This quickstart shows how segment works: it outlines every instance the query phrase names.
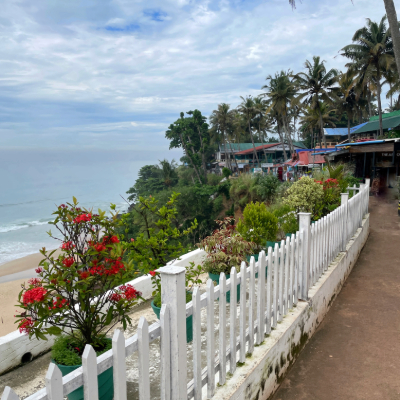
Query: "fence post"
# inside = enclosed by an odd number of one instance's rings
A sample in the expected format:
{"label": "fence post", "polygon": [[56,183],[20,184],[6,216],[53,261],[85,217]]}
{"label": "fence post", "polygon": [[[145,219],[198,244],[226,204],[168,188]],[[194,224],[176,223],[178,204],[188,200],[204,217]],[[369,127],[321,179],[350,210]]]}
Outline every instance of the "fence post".
{"label": "fence post", "polygon": [[170,399],[183,399],[187,398],[187,376],[186,353],[186,304],[185,281],[185,268],[176,266],[166,266],[158,269],[161,277],[161,302],[168,306],[170,322],[170,373],[171,379],[170,386],[171,392]]}
{"label": "fence post", "polygon": [[341,193],[341,206],[344,206],[341,234],[341,247],[340,251],[342,252],[346,251],[347,239],[348,235],[347,232],[348,220],[347,222],[348,212],[348,205],[349,193]]}
{"label": "fence post", "polygon": [[367,186],[366,203],[366,208],[365,213],[368,214],[369,200],[370,184],[370,179],[368,178],[366,179],[365,180],[365,185]]}
{"label": "fence post", "polygon": [[301,285],[301,299],[306,301],[308,298],[308,293],[310,278],[310,261],[311,239],[311,230],[310,226],[311,222],[311,213],[298,213],[299,217],[299,228],[302,233],[302,240],[300,256],[300,265],[302,278]]}

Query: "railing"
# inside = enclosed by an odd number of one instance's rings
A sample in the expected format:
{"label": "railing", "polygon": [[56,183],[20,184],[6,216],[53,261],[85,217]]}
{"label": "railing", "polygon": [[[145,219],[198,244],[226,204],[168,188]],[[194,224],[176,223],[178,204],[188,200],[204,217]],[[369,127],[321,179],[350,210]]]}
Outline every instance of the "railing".
{"label": "railing", "polygon": [[[27,398],[27,400],[60,400],[83,384],[85,400],[98,400],[97,376],[113,366],[114,386],[114,400],[127,400],[126,358],[138,351],[139,389],[139,400],[150,400],[149,357],[149,344],[160,337],[160,398],[164,400],[187,399],[203,399],[203,386],[208,399],[214,396],[216,388],[216,373],[220,386],[226,382],[227,372],[234,374],[239,364],[245,362],[246,356],[253,353],[255,346],[263,342],[266,334],[270,333],[299,300],[307,300],[309,290],[320,278],[341,251],[345,251],[348,242],[362,224],[363,217],[368,211],[369,181],[361,186],[358,193],[349,200],[349,193],[342,194],[342,204],[330,214],[310,226],[310,213],[300,213],[300,230],[265,252],[260,253],[258,262],[251,258],[249,267],[242,263],[239,274],[233,266],[228,280],[221,272],[219,285],[215,287],[212,281],[208,280],[205,293],[201,294],[199,288],[194,289],[192,301],[185,305],[185,268],[173,266],[160,268],[162,287],[162,306],[159,321],[149,327],[146,319],[141,316],[136,334],[125,340],[121,331],[115,331],[112,341],[112,349],[96,358],[93,348],[88,344],[83,354],[81,367],[64,377],[55,364],[50,364],[46,377],[46,387]],[[193,367],[193,379],[187,383],[188,368],[185,318],[193,315],[193,355],[189,361]],[[1,400],[19,400],[18,396],[7,386]],[[239,310],[237,304],[237,290],[241,291]],[[206,320],[202,319],[202,309],[206,309]],[[230,292],[230,303],[228,307],[226,295]],[[206,325],[205,340],[200,339]],[[218,313],[218,328],[214,322]]]}

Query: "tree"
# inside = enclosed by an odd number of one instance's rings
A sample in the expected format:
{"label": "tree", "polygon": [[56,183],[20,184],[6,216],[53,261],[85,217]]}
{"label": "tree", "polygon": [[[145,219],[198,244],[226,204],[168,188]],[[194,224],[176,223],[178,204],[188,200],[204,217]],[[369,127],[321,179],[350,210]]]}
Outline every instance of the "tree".
{"label": "tree", "polygon": [[270,83],[261,88],[268,90],[263,95],[269,99],[267,101],[268,107],[266,111],[268,114],[272,110],[281,115],[281,119],[285,133],[287,142],[288,142],[291,154],[295,153],[289,129],[288,110],[289,107],[296,94],[296,87],[290,79],[291,71],[286,72],[282,70],[280,73],[276,73],[274,78],[270,74],[266,79]]}
{"label": "tree", "polygon": [[185,155],[182,159],[189,163],[193,168],[200,184],[202,184],[207,179],[205,179],[207,171],[206,166],[206,155],[209,149],[210,137],[208,126],[206,119],[198,110],[186,112],[190,117],[185,117],[182,111],[179,119],[169,126],[165,136],[171,141],[169,148],[183,148]]}
{"label": "tree", "polygon": [[[228,131],[232,130],[234,115],[233,110],[230,110],[230,105],[225,103],[221,103],[218,107],[218,109],[213,111],[210,117],[211,130],[221,135],[222,141],[224,145],[226,166],[229,168],[230,160],[230,156],[228,159],[228,154],[226,150],[227,138]],[[229,140],[228,140],[231,150],[231,154],[233,154],[232,148]],[[239,169],[237,163],[236,158],[235,161],[237,169]]]}
{"label": "tree", "polygon": [[178,181],[177,166],[175,160],[173,160],[170,162],[166,159],[162,160],[159,160],[160,164],[161,165],[157,168],[160,170],[160,174],[164,182],[164,185],[169,188],[175,185]]}
{"label": "tree", "polygon": [[357,110],[356,108],[357,102],[355,90],[356,83],[356,79],[354,77],[354,73],[349,72],[347,73],[341,73],[338,77],[338,108],[341,113],[345,112],[347,116],[348,139],[350,143],[351,136],[350,133],[350,120],[353,120],[354,114]]}
{"label": "tree", "polygon": [[320,134],[324,141],[325,148],[327,148],[326,141],[323,130],[323,123],[320,104],[322,100],[329,105],[333,103],[335,89],[334,84],[336,83],[338,72],[336,69],[331,69],[327,71],[323,60],[322,62],[318,56],[313,56],[313,63],[307,60],[305,66],[307,73],[302,72],[295,75],[295,82],[299,90],[303,91],[303,93],[299,94],[295,100],[295,104],[302,101],[304,105],[307,105],[319,112],[320,120]]}
{"label": "tree", "polygon": [[[393,0],[383,0],[385,5],[386,13],[389,22],[390,32],[393,42],[393,46],[395,58],[397,69],[400,73],[400,31],[399,24],[395,7]],[[289,0],[289,3],[292,7],[292,9],[296,7],[295,0]]]}
{"label": "tree", "polygon": [[350,70],[358,73],[360,79],[365,86],[370,82],[375,82],[377,89],[378,107],[380,131],[380,135],[383,135],[382,116],[381,91],[382,87],[382,80],[384,72],[389,70],[394,65],[393,46],[390,34],[387,30],[385,22],[387,16],[383,16],[380,23],[372,22],[368,17],[366,26],[356,31],[352,39],[355,43],[345,46],[342,50],[342,55],[350,59],[352,61],[346,65]]}

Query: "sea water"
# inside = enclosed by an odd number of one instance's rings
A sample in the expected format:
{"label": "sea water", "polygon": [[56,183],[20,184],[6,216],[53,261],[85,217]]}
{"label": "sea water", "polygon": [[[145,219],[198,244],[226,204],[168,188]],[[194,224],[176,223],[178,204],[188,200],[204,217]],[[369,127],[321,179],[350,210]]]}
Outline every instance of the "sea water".
{"label": "sea water", "polygon": [[53,234],[57,232],[53,225],[47,223],[55,219],[52,214],[61,203],[72,202],[72,196],[76,197],[82,207],[96,209],[108,210],[111,203],[116,204],[118,212],[124,212],[128,206],[121,196],[127,198],[126,192],[135,182],[139,168],[146,164],[156,164],[158,160],[168,155],[160,151],[151,152],[106,150],[34,150],[0,149],[0,265],[12,260],[37,252],[43,247],[50,249],[60,247],[59,242],[49,237],[47,232],[50,228]]}

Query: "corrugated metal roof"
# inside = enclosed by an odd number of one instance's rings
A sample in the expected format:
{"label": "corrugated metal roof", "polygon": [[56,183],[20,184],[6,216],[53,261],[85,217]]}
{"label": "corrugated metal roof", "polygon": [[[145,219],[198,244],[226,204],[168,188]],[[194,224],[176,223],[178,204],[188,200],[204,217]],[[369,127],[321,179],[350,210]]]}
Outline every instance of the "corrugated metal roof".
{"label": "corrugated metal roof", "polygon": [[[232,148],[233,151],[238,151],[247,150],[254,147],[252,143],[232,143],[229,145],[228,143],[226,146],[227,151],[230,152],[231,148]],[[221,151],[223,152],[225,151],[224,144],[221,144],[220,147]],[[256,148],[258,146],[260,146],[264,144],[262,143],[255,143]],[[266,144],[268,143],[263,143]]]}
{"label": "corrugated metal roof", "polygon": [[[347,136],[348,134],[348,128],[346,127],[342,127],[340,128],[324,128],[324,131],[325,135],[330,136]],[[351,134],[362,127],[368,123],[369,122],[365,122],[365,123],[360,124],[350,128],[350,132]]]}
{"label": "corrugated metal roof", "polygon": [[[379,124],[379,120],[375,120],[367,123],[363,126],[355,131],[354,133],[357,134],[371,132],[375,132],[379,130],[380,129]],[[400,115],[399,115],[392,117],[383,119],[382,122],[383,129],[386,130],[390,128],[394,128],[400,125]]]}
{"label": "corrugated metal roof", "polygon": [[[267,144],[256,146],[255,150],[257,151],[280,145],[280,143],[273,143],[271,144]],[[251,148],[238,152],[235,154],[240,155],[251,154],[254,150],[253,146],[251,146]],[[288,148],[287,150],[289,150]]]}
{"label": "corrugated metal roof", "polygon": [[[390,118],[396,116],[400,116],[400,110],[398,110],[390,113],[386,113],[382,114],[382,119]],[[373,116],[370,118],[370,122],[375,121],[379,121],[379,115],[377,116]]]}

